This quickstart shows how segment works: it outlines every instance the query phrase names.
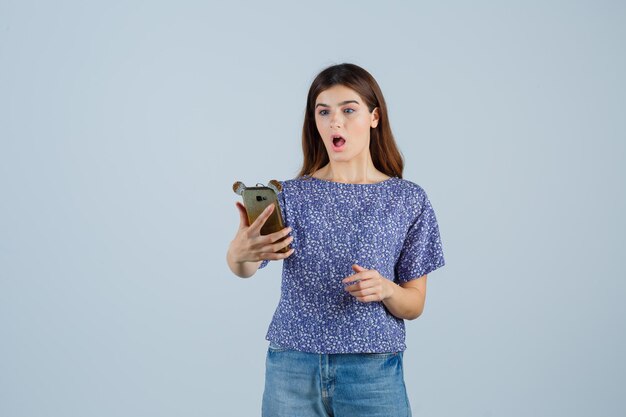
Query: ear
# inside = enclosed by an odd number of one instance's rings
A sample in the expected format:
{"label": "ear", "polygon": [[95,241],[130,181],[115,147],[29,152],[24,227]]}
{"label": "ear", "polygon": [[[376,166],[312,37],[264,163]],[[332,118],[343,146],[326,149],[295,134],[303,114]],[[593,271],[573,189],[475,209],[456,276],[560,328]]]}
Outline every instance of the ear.
{"label": "ear", "polygon": [[371,113],[371,128],[376,128],[378,125],[380,118],[380,114],[379,109],[377,106]]}
{"label": "ear", "polygon": [[238,181],[233,184],[233,190],[236,194],[241,195],[246,188],[245,184],[243,182],[239,181]]}
{"label": "ear", "polygon": [[280,193],[282,190],[282,186],[279,181],[278,181],[274,179],[270,181],[269,180],[268,187],[274,190],[276,194]]}

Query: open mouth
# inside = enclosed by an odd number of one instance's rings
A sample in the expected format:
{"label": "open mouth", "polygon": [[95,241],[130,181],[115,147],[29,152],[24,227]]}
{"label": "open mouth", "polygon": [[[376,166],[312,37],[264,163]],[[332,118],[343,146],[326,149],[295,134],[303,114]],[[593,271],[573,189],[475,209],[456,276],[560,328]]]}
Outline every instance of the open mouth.
{"label": "open mouth", "polygon": [[343,137],[339,136],[333,136],[332,140],[333,142],[334,147],[339,148],[343,146],[346,142],[346,141]]}

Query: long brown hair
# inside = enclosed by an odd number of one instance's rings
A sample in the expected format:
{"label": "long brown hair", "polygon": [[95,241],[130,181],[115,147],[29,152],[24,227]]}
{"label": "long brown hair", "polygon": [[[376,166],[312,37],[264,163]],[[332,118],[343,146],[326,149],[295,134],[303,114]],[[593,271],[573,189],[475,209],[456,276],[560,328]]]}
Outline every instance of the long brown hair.
{"label": "long brown hair", "polygon": [[318,74],[312,83],[308,93],[302,135],[303,164],[298,176],[310,175],[330,162],[328,155],[316,126],[315,117],[315,100],[321,92],[335,85],[342,85],[352,89],[364,100],[370,113],[378,106],[379,112],[379,120],[376,128],[370,128],[370,143],[369,148],[374,166],[380,171],[390,176],[402,177],[404,164],[402,155],[397,146],[390,127],[386,104],[381,90],[378,84],[371,74],[364,69],[354,64],[344,63],[328,67]]}

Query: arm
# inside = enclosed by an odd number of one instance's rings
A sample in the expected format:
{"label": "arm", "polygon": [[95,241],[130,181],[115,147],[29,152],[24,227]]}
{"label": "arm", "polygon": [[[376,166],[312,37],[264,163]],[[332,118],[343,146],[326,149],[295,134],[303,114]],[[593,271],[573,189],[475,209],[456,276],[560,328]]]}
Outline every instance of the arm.
{"label": "arm", "polygon": [[415,319],[423,313],[425,303],[427,274],[416,279],[398,285],[388,280],[392,288],[391,295],[387,298],[381,300],[391,314],[399,318],[411,320]]}
{"label": "arm", "polygon": [[253,275],[258,269],[263,259],[274,260],[283,259],[289,256],[294,252],[293,248],[289,251],[284,253],[276,252],[286,246],[294,239],[291,236],[281,242],[277,242],[291,231],[288,226],[277,232],[267,235],[261,235],[260,231],[264,223],[269,217],[274,209],[274,205],[268,206],[251,225],[249,225],[245,207],[237,201],[236,205],[240,214],[240,225],[235,237],[230,244],[226,256],[227,263],[232,272],[236,275],[242,278],[247,278]]}
{"label": "arm", "polygon": [[352,295],[362,302],[382,302],[391,314],[401,319],[413,320],[421,315],[424,309],[425,302],[427,274],[418,278],[399,285],[381,276],[379,272],[375,270],[368,270],[358,265],[352,265],[356,273],[344,279],[343,283],[359,282],[346,286],[346,290]]}
{"label": "arm", "polygon": [[233,256],[230,247],[227,253],[227,262],[229,267],[233,273],[239,277],[243,278],[247,278],[254,275],[258,269],[262,261],[250,262],[239,262],[235,260]]}

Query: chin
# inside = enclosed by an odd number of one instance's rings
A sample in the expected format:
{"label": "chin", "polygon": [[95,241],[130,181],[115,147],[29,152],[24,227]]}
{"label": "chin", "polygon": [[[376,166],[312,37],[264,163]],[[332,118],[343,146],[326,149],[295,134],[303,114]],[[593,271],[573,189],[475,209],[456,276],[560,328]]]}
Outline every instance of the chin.
{"label": "chin", "polygon": [[344,153],[340,153],[338,154],[331,154],[329,158],[331,161],[338,162],[346,162],[353,158],[349,155]]}

